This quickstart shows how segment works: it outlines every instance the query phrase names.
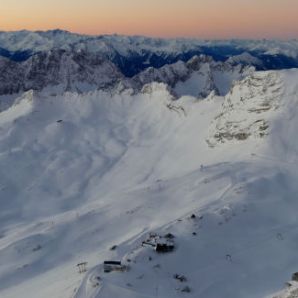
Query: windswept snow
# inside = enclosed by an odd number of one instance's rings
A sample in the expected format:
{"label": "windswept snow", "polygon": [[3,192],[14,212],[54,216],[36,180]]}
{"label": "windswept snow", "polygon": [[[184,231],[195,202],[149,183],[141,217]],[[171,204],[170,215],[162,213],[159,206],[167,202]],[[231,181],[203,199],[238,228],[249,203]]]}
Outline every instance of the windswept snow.
{"label": "windswept snow", "polygon": [[[81,94],[67,92],[58,96],[52,96],[47,92],[30,92],[23,95],[12,105],[0,113],[0,187],[1,201],[0,224],[0,298],[39,297],[109,298],[113,297],[142,298],[156,297],[255,298],[273,296],[297,269],[297,244],[298,228],[297,207],[297,163],[298,143],[295,137],[297,129],[298,71],[289,71],[256,73],[235,84],[233,88],[224,98],[213,94],[201,102],[189,95],[173,101],[166,85],[158,83],[147,85],[138,94],[126,89],[122,92],[97,91]],[[238,121],[246,128],[260,117],[269,125],[265,136],[226,140],[210,148],[210,132],[230,128],[227,121]],[[150,248],[140,246],[150,233],[161,235],[173,233],[176,249],[170,254],[158,254]],[[109,259],[121,261],[130,268],[126,272],[103,273],[102,262]],[[79,274],[75,265],[87,261],[87,273]],[[271,105],[266,111],[250,110],[265,104]],[[175,274],[186,276],[185,283],[175,279]]]}

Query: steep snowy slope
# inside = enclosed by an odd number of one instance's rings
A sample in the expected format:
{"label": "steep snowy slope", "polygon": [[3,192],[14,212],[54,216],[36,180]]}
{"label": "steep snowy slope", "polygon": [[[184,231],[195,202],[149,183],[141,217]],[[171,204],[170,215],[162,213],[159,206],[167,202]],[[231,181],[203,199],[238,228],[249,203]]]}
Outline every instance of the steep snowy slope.
{"label": "steep snowy slope", "polygon": [[[174,102],[165,85],[156,83],[144,86],[141,92],[134,94],[132,90],[126,90],[119,94],[97,91],[83,94],[67,93],[60,96],[52,96],[47,93],[26,92],[12,105],[5,106],[0,114],[0,185],[1,199],[0,226],[0,296],[5,298],[24,297],[74,297],[78,298],[151,297],[258,298],[273,295],[297,269],[297,207],[297,162],[298,144],[295,137],[297,128],[298,71],[256,73],[236,84],[224,98],[211,94],[203,102],[187,95]],[[250,127],[251,121],[266,119],[266,134],[261,137],[253,133],[246,138],[225,138],[224,142],[217,140],[211,147],[209,140],[219,131],[231,128],[227,123],[229,116],[233,122],[232,134],[242,133],[243,127]],[[167,254],[157,254],[151,247],[142,247],[142,242],[148,238],[150,232],[162,236],[170,233],[174,235],[175,251]],[[129,267],[129,271],[105,273],[101,264],[105,260],[120,260]],[[76,264],[88,261],[86,273],[78,274]],[[264,103],[271,108],[251,110],[251,106],[263,107]],[[234,126],[234,122],[244,120],[244,125]]]}

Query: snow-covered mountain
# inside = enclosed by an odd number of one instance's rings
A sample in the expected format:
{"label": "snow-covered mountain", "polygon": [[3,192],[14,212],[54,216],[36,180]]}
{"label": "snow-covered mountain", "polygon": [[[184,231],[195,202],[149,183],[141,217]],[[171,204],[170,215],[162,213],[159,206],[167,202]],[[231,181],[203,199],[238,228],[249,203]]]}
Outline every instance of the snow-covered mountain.
{"label": "snow-covered mountain", "polygon": [[[76,34],[61,30],[41,31],[31,32],[26,30],[13,32],[0,32],[0,95],[16,93],[26,91],[31,89],[39,91],[45,88],[54,87],[56,92],[68,90],[82,92],[103,88],[116,89],[127,87],[140,90],[144,84],[155,81],[164,82],[173,87],[177,86],[174,91],[179,95],[190,95],[207,96],[212,89],[219,94],[226,94],[229,90],[231,81],[243,77],[242,72],[246,72],[241,66],[252,66],[259,70],[272,69],[280,69],[298,67],[298,43],[295,39],[290,41],[264,40],[250,40],[210,41],[191,39],[161,39],[136,36],[124,36],[112,35],[92,36]],[[223,90],[219,90],[222,81],[224,85]],[[188,91],[185,93],[185,85]]]}
{"label": "snow-covered mountain", "polygon": [[140,90],[145,84],[156,82],[162,82],[169,86],[176,97],[180,97],[184,95],[189,95],[200,98],[205,98],[212,92],[218,95],[226,95],[230,89],[234,81],[242,79],[254,71],[254,68],[244,66],[240,64],[234,66],[226,62],[216,62],[210,57],[203,55],[195,56],[185,63],[181,61],[174,64],[164,66],[157,69],[151,67],[142,72],[131,79],[131,85]]}
{"label": "snow-covered mountain", "polygon": [[[250,298],[273,297],[298,269],[297,242],[297,162],[298,143],[295,137],[298,125],[297,119],[298,70],[251,72],[234,82],[227,92],[211,93],[204,101],[189,95],[174,99],[172,92],[176,85],[174,73],[184,74],[184,83],[207,67],[211,75],[223,66],[202,57],[197,57],[187,63],[179,63],[159,70],[171,86],[155,82],[144,85],[141,90],[122,88],[113,91],[104,89],[90,92],[69,92],[52,94],[52,90],[29,91],[19,95],[1,95],[0,130],[0,298],[29,297],[123,298],[159,297]],[[142,246],[143,240],[152,243],[174,243],[174,252],[158,254],[150,245]],[[121,271],[104,273],[103,261],[121,261],[125,268]],[[86,262],[87,272],[79,273],[77,265]]]}
{"label": "snow-covered mountain", "polygon": [[32,56],[24,62],[16,62],[0,56],[0,95],[11,94],[29,90],[41,90],[47,88],[63,91],[72,90],[82,92],[92,89],[96,89],[106,88],[115,84],[124,77],[114,64],[108,60],[103,58],[97,54],[93,54],[81,52],[75,52],[55,49],[47,52],[41,52]]}
{"label": "snow-covered mountain", "polygon": [[73,91],[81,93],[101,89],[116,91],[130,88],[136,91],[140,91],[144,85],[154,82],[162,82],[172,88],[172,92],[175,96],[190,95],[203,98],[213,91],[217,94],[223,95],[228,92],[233,81],[241,79],[253,71],[253,68],[243,66],[240,64],[236,65],[226,62],[215,62],[212,58],[203,55],[195,56],[185,63],[181,61],[155,69],[151,67],[131,78],[126,78],[115,65],[107,59],[95,53],[90,53],[83,51],[78,52],[54,49],[48,52],[41,52],[32,56],[25,61],[21,62],[12,61],[7,58],[0,57],[0,95],[12,94],[27,91],[32,89],[36,91],[49,90],[54,94],[58,92]]}
{"label": "snow-covered mountain", "polygon": [[0,298],[29,298],[105,298],[178,297],[231,298],[294,298],[298,293],[297,218],[297,165],[298,143],[296,139],[298,107],[298,70],[260,71],[298,66],[298,41],[209,41],[117,36],[91,36],[75,34],[60,30],[45,31],[0,32]]}
{"label": "snow-covered mountain", "polygon": [[255,57],[249,53],[245,52],[239,55],[232,56],[226,61],[234,65],[240,64],[245,65],[254,65],[258,67],[262,67],[262,63],[263,64],[261,59]]}
{"label": "snow-covered mountain", "polygon": [[233,60],[240,61],[255,66],[259,69],[281,69],[294,67],[298,67],[298,40],[285,41],[273,40],[234,40],[214,41],[190,39],[167,39],[151,38],[139,36],[128,36],[110,35],[92,36],[76,34],[61,30],[41,31],[31,32],[26,30],[14,32],[0,32],[0,55],[16,61],[22,61],[26,60],[33,55],[40,52],[46,52],[56,49],[62,49],[68,51],[95,53],[99,54],[103,57],[107,58],[117,66],[125,76],[132,76],[149,67],[159,68],[166,64],[172,64],[180,60],[186,62],[195,55],[205,54],[214,58],[215,60],[224,61],[233,56]]}

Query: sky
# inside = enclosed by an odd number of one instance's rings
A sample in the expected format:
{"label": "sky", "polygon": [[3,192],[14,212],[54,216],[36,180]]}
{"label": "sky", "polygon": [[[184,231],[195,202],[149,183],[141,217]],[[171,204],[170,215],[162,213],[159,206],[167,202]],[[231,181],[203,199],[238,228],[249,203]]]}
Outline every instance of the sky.
{"label": "sky", "polygon": [[0,30],[5,31],[26,29],[31,30],[44,30],[60,28],[74,32],[90,34],[112,34],[143,35],[163,37],[183,37],[216,38],[222,39],[227,38],[298,38],[298,0],[8,0],[0,0]]}

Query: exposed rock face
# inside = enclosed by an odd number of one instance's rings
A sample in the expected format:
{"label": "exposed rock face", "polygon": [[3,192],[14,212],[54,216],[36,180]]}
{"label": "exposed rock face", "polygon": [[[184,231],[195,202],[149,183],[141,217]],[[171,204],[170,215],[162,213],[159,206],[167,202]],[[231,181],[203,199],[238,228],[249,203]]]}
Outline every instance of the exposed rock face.
{"label": "exposed rock face", "polygon": [[0,57],[0,95],[11,94],[29,90],[35,90],[40,91],[47,88],[52,92],[60,92],[69,91],[84,92],[97,89],[108,89],[112,91],[130,89],[140,92],[144,85],[154,82],[164,83],[168,85],[172,94],[178,97],[184,95],[191,95],[201,98],[205,98],[213,91],[217,94],[224,95],[230,88],[233,80],[238,80],[243,78],[250,72],[251,68],[239,65],[235,66],[224,62],[216,62],[210,57],[202,55],[194,57],[186,63],[182,61],[156,69],[151,67],[140,73],[132,78],[125,77],[112,62],[98,54],[84,51],[75,51],[56,49],[46,52],[41,52],[32,56],[27,60],[22,62],[18,62],[7,59],[9,58]]}
{"label": "exposed rock face", "polygon": [[58,90],[65,91],[69,90],[82,91],[86,91],[83,89],[95,89],[106,88],[114,84],[124,77],[114,64],[103,58],[97,54],[93,54],[82,52],[77,52],[61,50],[52,50],[48,52],[42,52],[34,55],[24,62],[15,62],[3,57],[0,60],[0,95],[15,93],[32,89],[39,91],[48,87],[53,87]]}
{"label": "exposed rock face", "polygon": [[216,62],[210,57],[203,55],[195,56],[185,63],[181,61],[171,65],[166,65],[158,69],[153,68],[151,67],[135,76],[130,81],[132,86],[137,89],[141,89],[143,85],[153,82],[161,82],[170,86],[172,94],[176,95],[178,97],[184,95],[191,95],[200,98],[205,98],[213,91],[219,95],[224,95],[229,91],[233,81],[242,79],[243,78],[254,71],[254,68],[239,65],[233,66],[229,63],[223,62]]}
{"label": "exposed rock face", "polygon": [[292,281],[286,283],[286,288],[278,294],[273,296],[272,298],[298,298],[298,282],[296,280],[292,280]]}
{"label": "exposed rock face", "polygon": [[269,127],[268,120],[270,113],[278,108],[278,104],[283,92],[281,80],[278,74],[274,72],[256,72],[235,84],[235,85],[226,97],[222,106],[222,111],[214,120],[210,128],[210,137],[207,141],[210,146],[213,146],[219,143],[224,143],[228,141],[236,140],[240,141],[245,140],[250,137],[254,137],[259,138],[267,135]]}
{"label": "exposed rock face", "polygon": [[134,83],[137,88],[142,88],[143,85],[153,82],[160,82],[165,83],[171,87],[174,87],[177,82],[186,79],[189,75],[190,71],[186,63],[180,61],[170,65],[166,65],[160,68],[155,68],[151,67],[137,75],[132,78],[132,82]]}
{"label": "exposed rock face", "polygon": [[[148,66],[160,64],[152,64],[150,59],[154,58],[151,54],[160,55],[165,57],[169,55],[178,55],[188,44],[184,40],[167,42],[163,40],[117,37],[108,36],[93,38],[86,36],[82,36],[59,30],[45,32],[34,32],[0,33],[0,50],[2,45],[8,49],[0,55],[0,95],[12,94],[31,90],[40,91],[45,89],[53,94],[71,91],[82,93],[98,89],[108,90],[113,93],[120,93],[126,90],[130,92],[140,92],[145,85],[154,82],[163,83],[169,86],[170,93],[176,98],[186,95],[190,95],[199,98],[205,98],[211,93],[223,96],[228,93],[234,80],[241,80],[255,69],[241,64],[234,65],[228,62],[214,61],[212,57],[204,55],[195,56],[194,52],[190,55],[191,59],[186,62],[180,61],[157,68],[149,67],[132,77],[127,77],[123,71],[121,58],[133,56],[135,52],[142,57],[151,52]],[[19,58],[12,55],[17,53],[23,57]],[[147,44],[138,44],[142,41]]]}

